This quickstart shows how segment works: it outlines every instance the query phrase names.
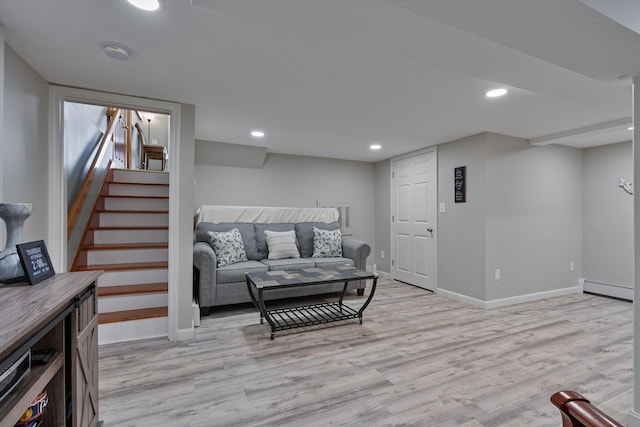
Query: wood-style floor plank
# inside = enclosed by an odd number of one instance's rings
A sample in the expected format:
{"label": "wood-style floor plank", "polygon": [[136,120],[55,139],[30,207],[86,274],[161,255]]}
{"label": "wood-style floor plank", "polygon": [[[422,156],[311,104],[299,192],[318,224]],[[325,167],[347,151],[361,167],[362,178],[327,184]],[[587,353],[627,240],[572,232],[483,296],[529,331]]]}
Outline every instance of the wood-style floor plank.
{"label": "wood-style floor plank", "polygon": [[[576,390],[624,425],[632,403],[632,303],[589,295],[577,294],[491,310],[480,309],[397,282],[381,279],[374,299],[365,312],[363,326],[352,320],[337,326],[321,326],[277,334],[274,341],[269,340],[268,326],[259,324],[257,311],[247,304],[217,309],[203,320],[192,341],[173,343],[160,339],[100,347],[100,417],[106,426],[393,426],[560,426],[560,413],[548,400],[554,392],[564,389]],[[351,305],[362,304],[365,299],[352,294],[347,297]]]}

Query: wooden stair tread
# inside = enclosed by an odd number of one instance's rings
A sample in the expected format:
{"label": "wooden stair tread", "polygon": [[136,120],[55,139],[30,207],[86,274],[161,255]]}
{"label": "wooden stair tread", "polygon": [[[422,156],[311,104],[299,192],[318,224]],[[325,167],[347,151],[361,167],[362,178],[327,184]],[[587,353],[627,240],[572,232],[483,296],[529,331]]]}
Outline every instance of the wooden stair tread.
{"label": "wooden stair tread", "polygon": [[170,228],[167,226],[99,226],[95,227],[91,227],[90,229],[95,231],[98,230],[167,230]]}
{"label": "wooden stair tread", "polygon": [[147,319],[149,318],[168,317],[168,307],[164,306],[165,307],[158,307],[139,309],[121,311],[104,313],[99,313],[98,318],[99,324],[104,324],[125,321]]}
{"label": "wooden stair tread", "polygon": [[142,196],[136,195],[105,195],[104,198],[113,198],[134,199],[169,199],[169,196],[154,196],[140,195]]}
{"label": "wooden stair tread", "polygon": [[88,266],[79,266],[76,271],[90,271],[101,270],[110,271],[127,270],[150,269],[168,268],[168,261],[161,262],[133,263],[111,264],[96,264]]}
{"label": "wooden stair tread", "polygon": [[105,286],[98,286],[98,296],[101,297],[124,295],[132,295],[148,293],[168,292],[168,283],[165,282],[161,283],[153,283],[129,285]]}
{"label": "wooden stair tread", "polygon": [[100,209],[96,209],[95,212],[98,213],[114,213],[137,214],[167,214],[170,212],[167,210],[116,210]]}
{"label": "wooden stair tread", "polygon": [[136,182],[116,181],[108,181],[108,184],[125,185],[131,185],[152,186],[160,186],[169,187],[169,183],[152,183]]}
{"label": "wooden stair tread", "polygon": [[139,249],[159,249],[168,248],[168,242],[155,242],[151,243],[138,243],[116,244],[97,244],[85,245],[84,250],[116,250]]}

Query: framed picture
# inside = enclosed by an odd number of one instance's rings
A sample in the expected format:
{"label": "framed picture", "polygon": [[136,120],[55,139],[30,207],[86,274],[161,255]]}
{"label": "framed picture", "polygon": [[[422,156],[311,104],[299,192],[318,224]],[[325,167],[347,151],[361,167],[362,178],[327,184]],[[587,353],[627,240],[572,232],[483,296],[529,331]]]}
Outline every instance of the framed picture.
{"label": "framed picture", "polygon": [[15,245],[27,280],[32,285],[40,282],[55,275],[55,273],[44,242],[42,239],[38,241],[31,242]]}
{"label": "framed picture", "polygon": [[466,203],[466,166],[462,166],[454,168],[454,199],[455,203]]}

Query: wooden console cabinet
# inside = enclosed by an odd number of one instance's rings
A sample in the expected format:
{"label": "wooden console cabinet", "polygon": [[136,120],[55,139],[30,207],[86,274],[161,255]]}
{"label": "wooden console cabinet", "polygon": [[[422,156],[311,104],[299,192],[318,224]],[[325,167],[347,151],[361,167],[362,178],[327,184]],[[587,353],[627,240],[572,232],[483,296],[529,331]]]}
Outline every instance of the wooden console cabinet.
{"label": "wooden console cabinet", "polygon": [[0,402],[0,427],[12,427],[31,403],[43,389],[47,390],[49,402],[44,414],[44,426],[90,427],[98,425],[98,337],[96,280],[102,272],[76,272],[58,274],[51,278],[32,286],[24,284],[0,285],[0,372],[17,360],[27,351],[50,348],[56,351],[46,365],[32,365],[31,370],[15,389]]}

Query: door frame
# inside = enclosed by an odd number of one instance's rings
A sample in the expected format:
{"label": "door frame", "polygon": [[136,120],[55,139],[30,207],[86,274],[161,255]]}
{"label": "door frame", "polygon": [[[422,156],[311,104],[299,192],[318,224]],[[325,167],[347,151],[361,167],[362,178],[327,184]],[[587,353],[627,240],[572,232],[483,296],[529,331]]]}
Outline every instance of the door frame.
{"label": "door frame", "polygon": [[438,264],[437,260],[438,246],[438,236],[439,232],[438,225],[438,206],[439,202],[438,185],[438,155],[437,146],[432,146],[401,155],[390,159],[390,229],[390,273],[391,279],[395,280],[395,267],[394,262],[397,258],[397,249],[394,236],[395,230],[395,216],[397,216],[395,209],[397,198],[397,194],[394,182],[394,176],[396,163],[405,159],[433,152],[435,157],[434,168],[435,203],[433,207],[433,213],[435,234],[433,238],[434,249],[433,284],[433,292],[437,293],[438,287]]}
{"label": "door frame", "polygon": [[[181,104],[158,100],[63,86],[50,85],[49,153],[48,244],[50,255],[57,272],[67,271],[67,196],[66,163],[66,148],[64,142],[64,102],[70,102],[110,106],[129,109],[137,109],[169,115],[171,121],[170,131],[172,160],[169,164],[170,181],[169,190],[169,237],[168,338],[172,341],[191,339],[194,334],[193,323],[190,329],[179,328],[179,315],[184,311],[192,312],[191,306],[180,307],[180,279],[185,276],[185,267],[181,266],[180,223],[192,223],[181,217],[181,210],[174,206],[180,206],[180,158],[182,109]],[[191,265],[187,273],[192,274]],[[188,288],[192,288],[190,282]]]}

